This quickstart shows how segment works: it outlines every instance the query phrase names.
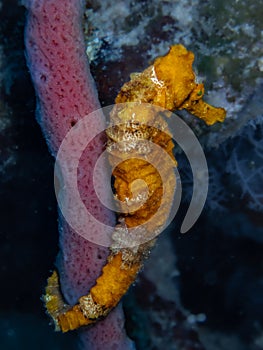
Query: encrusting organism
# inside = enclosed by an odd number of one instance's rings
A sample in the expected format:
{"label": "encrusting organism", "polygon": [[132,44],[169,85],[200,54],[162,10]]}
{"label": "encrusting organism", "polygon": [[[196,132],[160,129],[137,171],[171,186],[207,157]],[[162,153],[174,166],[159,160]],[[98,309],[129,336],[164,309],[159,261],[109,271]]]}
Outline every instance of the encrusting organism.
{"label": "encrusting organism", "polygon": [[[166,180],[171,188],[171,193],[166,193],[165,198],[164,209],[159,210],[163,192],[162,180],[155,167],[145,160],[132,155],[137,155],[136,150],[141,149],[142,154],[148,151],[143,149],[143,142],[148,140],[162,147],[169,155],[176,167],[176,161],[172,152],[174,145],[165,120],[154,110],[154,106],[158,106],[170,111],[185,109],[204,121],[209,125],[224,121],[226,113],[224,109],[211,106],[203,101],[204,86],[195,82],[195,75],[192,68],[194,54],[181,45],[174,45],[166,55],[155,60],[153,64],[141,73],[135,73],[131,75],[131,80],[122,87],[115,101],[116,103],[110,115],[112,125],[107,129],[109,161],[112,164],[119,163],[113,170],[115,195],[123,207],[125,213],[119,214],[118,223],[113,234],[113,242],[108,260],[96,282],[87,295],[81,297],[75,306],[66,305],[61,294],[59,286],[59,276],[55,270],[49,279],[44,298],[48,312],[53,319],[57,329],[66,332],[95,322],[109,313],[118,303],[135,279],[142,266],[142,262],[155,242],[155,238],[165,224],[167,214],[171,209],[172,196],[175,183],[167,168]],[[131,246],[123,241],[129,229],[138,227],[140,231],[142,224],[145,224],[141,233],[144,242]],[[139,178],[145,181],[148,188],[147,201],[137,209],[137,205],[145,195],[145,187],[140,187],[140,181],[134,189],[134,181]],[[141,103],[147,103],[153,105],[153,109],[140,109]],[[129,140],[130,147],[122,147],[121,141]],[[150,120],[152,126],[146,125]]]}

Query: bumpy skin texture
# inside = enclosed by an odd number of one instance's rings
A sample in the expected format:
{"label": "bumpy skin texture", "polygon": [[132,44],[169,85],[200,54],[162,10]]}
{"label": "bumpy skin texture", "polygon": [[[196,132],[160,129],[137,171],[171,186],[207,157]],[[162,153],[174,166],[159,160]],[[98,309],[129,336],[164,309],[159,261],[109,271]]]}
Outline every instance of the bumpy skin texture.
{"label": "bumpy skin texture", "polygon": [[[49,281],[46,298],[48,308],[58,327],[64,332],[92,323],[105,316],[114,308],[134,280],[141,267],[143,259],[153,244],[155,236],[162,231],[172,206],[175,184],[175,179],[169,165],[160,158],[160,153],[143,146],[144,141],[156,143],[169,154],[175,167],[176,161],[172,152],[173,148],[173,142],[166,123],[153,106],[148,104],[156,105],[168,110],[186,109],[196,112],[198,117],[204,120],[208,124],[213,124],[217,121],[223,121],[226,113],[223,108],[215,108],[202,101],[204,90],[203,85],[195,83],[195,77],[192,67],[194,55],[181,45],[176,45],[171,47],[167,55],[157,58],[154,64],[141,73],[132,74],[130,82],[124,84],[116,99],[116,104],[110,114],[111,124],[107,131],[109,160],[113,167],[118,164],[113,171],[116,196],[120,201],[120,209],[126,209],[125,214],[119,214],[119,222],[112,236],[113,242],[111,248],[112,252],[101,274],[97,279],[95,286],[91,288],[89,294],[80,298],[78,303],[72,308],[61,309],[62,300],[59,291],[55,287],[53,294],[48,291],[53,281]],[[127,230],[135,227],[145,239],[134,247],[123,245],[130,234]],[[164,177],[169,186],[164,196],[162,180],[156,168],[146,160],[151,152],[156,162],[161,162],[164,170]],[[145,187],[141,185],[133,186],[135,179],[142,179],[147,185],[148,190],[146,202],[135,210],[134,204],[140,204],[142,199],[145,195]],[[144,156],[143,160],[136,157],[139,153]],[[148,103],[147,108],[142,108],[142,103]],[[162,201],[165,205],[159,210]],[[121,141],[128,141],[124,145]],[[150,121],[152,126],[147,126]],[[168,111],[167,116],[172,115]],[[131,104],[125,102],[136,102]]]}
{"label": "bumpy skin texture", "polygon": [[[51,152],[55,156],[63,139],[73,124],[95,109],[100,108],[97,95],[87,62],[81,25],[84,1],[79,0],[26,0],[25,4],[28,10],[27,24],[25,33],[26,55],[28,65],[36,91],[37,101],[37,117]],[[68,304],[74,304],[80,296],[86,294],[100,274],[109,253],[108,249],[97,246],[81,237],[69,227],[61,215],[59,219],[60,241],[60,251],[57,263],[63,295]],[[121,308],[117,308],[111,316],[89,330],[82,330],[82,349],[132,349],[132,343],[126,338],[124,330],[124,318]],[[99,138],[92,149],[86,149],[79,163],[79,169],[80,177],[78,182],[80,194],[86,206],[104,222],[114,223],[114,217],[102,207],[91,185],[93,164],[103,148],[105,140]],[[103,176],[97,180],[102,187],[105,180]],[[92,134],[93,125],[89,125]]]}
{"label": "bumpy skin texture", "polygon": [[154,64],[141,73],[136,73],[131,75],[131,80],[124,85],[121,90],[116,99],[116,103],[130,102],[135,101],[147,102],[173,111],[186,109],[199,118],[204,120],[209,126],[217,122],[223,122],[227,112],[222,108],[217,108],[205,103],[202,99],[204,92],[204,86],[195,82],[195,75],[192,66],[194,59],[194,54],[183,46],[179,44],[171,47],[167,55],[160,57],[155,60]]}
{"label": "bumpy skin texture", "polygon": [[[136,153],[140,148],[140,139],[151,141],[163,148],[177,165],[172,152],[173,144],[166,123],[152,107],[142,108],[141,104],[146,102],[170,111],[175,111],[181,109],[187,109],[209,125],[223,121],[227,112],[223,109],[211,106],[202,100],[204,92],[204,86],[195,82],[195,76],[192,66],[195,55],[181,44],[172,46],[167,54],[156,59],[153,64],[141,73],[131,74],[131,80],[123,85],[115,101],[117,105],[111,114],[111,119],[115,126],[107,130],[109,158],[111,164],[118,164],[113,173],[115,177],[114,184],[117,198],[121,201],[128,201],[133,198],[132,184],[137,178],[142,179],[146,182],[149,190],[149,196],[146,203],[142,205],[140,209],[134,211],[131,204],[129,214],[122,215],[128,228],[143,224],[147,220],[151,219],[146,225],[146,232],[152,232],[161,230],[167,218],[172,200],[173,189],[175,185],[171,171],[160,158],[159,151],[155,156],[154,149],[150,151],[156,163],[161,162],[165,173],[164,177],[170,188],[163,197],[163,184],[158,172],[148,161],[136,158]],[[124,139],[129,140],[131,147],[125,150],[120,142]],[[143,189],[136,188],[138,198],[143,197]],[[158,210],[163,199],[165,205],[163,210]],[[134,158],[124,160],[127,155]],[[152,127],[147,126],[148,121],[152,123]],[[157,211],[156,218],[150,219]],[[137,102],[137,105],[127,103],[130,102]]]}
{"label": "bumpy skin texture", "polygon": [[[111,114],[111,121],[117,124],[124,123],[107,129],[109,159],[110,163],[119,162],[113,172],[114,178],[114,184],[117,198],[123,202],[123,208],[127,213],[124,218],[127,227],[134,227],[146,223],[156,212],[157,218],[146,225],[148,232],[152,232],[163,225],[166,219],[169,208],[173,200],[173,189],[175,188],[174,175],[169,166],[160,158],[160,154],[158,149],[151,148],[151,142],[163,148],[170,157],[174,166],[178,165],[177,164],[172,151],[174,146],[167,124],[163,118],[157,113],[155,107],[142,108],[140,103],[136,104],[121,104],[116,106]],[[148,197],[146,202],[137,210],[133,210],[132,198],[137,205],[136,196],[139,198],[144,196],[143,190],[139,185],[134,187],[134,180],[141,179],[147,184],[148,192]],[[165,201],[167,205],[160,211],[160,204],[163,198],[163,189],[162,178],[155,167],[159,164],[167,174],[164,175],[171,191],[165,193]],[[140,102],[140,100],[135,100],[136,92],[142,91],[139,85],[138,90],[134,90],[134,97],[131,92],[130,100],[124,102]],[[130,145],[130,149],[123,149],[121,141],[128,138]],[[154,165],[147,161],[147,152],[151,153],[151,156],[154,161]],[[136,158],[136,154],[144,154],[145,159],[140,159]],[[147,141],[149,150],[144,149],[142,142]],[[116,101],[123,102],[119,100],[122,92],[117,96]],[[131,159],[125,159],[128,155]],[[132,115],[134,120],[129,119]],[[129,203],[127,208],[124,206]]]}

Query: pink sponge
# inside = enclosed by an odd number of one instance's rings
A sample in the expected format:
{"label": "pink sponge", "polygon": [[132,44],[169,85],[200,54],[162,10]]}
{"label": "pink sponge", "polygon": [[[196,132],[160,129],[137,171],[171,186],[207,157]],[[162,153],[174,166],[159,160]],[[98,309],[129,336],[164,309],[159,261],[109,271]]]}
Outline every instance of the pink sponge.
{"label": "pink sponge", "polygon": [[[36,91],[37,101],[37,117],[48,144],[51,153],[55,156],[63,139],[74,124],[91,112],[99,108],[99,104],[94,83],[90,73],[86,57],[82,30],[81,26],[83,10],[83,4],[81,0],[25,0],[25,4],[28,10],[27,24],[25,33],[26,55],[28,65]],[[108,255],[108,249],[90,242],[79,235],[68,224],[60,214],[60,251],[57,262],[63,294],[69,304],[74,304],[80,296],[86,294],[99,275]],[[126,337],[124,329],[124,319],[122,311],[119,306],[104,320],[89,329],[81,330],[82,348],[95,350],[114,349],[132,349],[134,344]],[[87,208],[102,222],[114,224],[114,216],[100,204],[92,185],[92,174],[94,163],[99,153],[103,150],[104,142],[102,138],[98,138],[93,145],[85,150],[80,159],[78,171],[80,175],[78,179],[78,186],[81,197]],[[104,179],[102,175],[96,180],[100,187],[104,187]],[[92,223],[86,230],[93,230]],[[91,123],[90,128],[91,134],[94,127]],[[96,122],[103,123],[103,119]]]}
{"label": "pink sponge", "polygon": [[73,124],[77,122],[83,116],[100,107],[98,100],[97,95],[87,62],[81,25],[82,19],[82,1],[78,0],[67,1],[63,0],[54,1],[48,0],[30,0],[26,1],[29,12],[28,22],[26,33],[27,60],[35,87],[38,100],[38,119],[45,134],[49,146],[53,154],[56,152],[61,142]]}

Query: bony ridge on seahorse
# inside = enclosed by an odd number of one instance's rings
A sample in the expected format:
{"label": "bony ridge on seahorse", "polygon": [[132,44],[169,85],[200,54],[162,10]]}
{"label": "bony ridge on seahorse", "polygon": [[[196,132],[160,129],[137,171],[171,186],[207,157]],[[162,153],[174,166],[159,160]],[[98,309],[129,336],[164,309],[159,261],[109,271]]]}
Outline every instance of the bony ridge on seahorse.
{"label": "bony ridge on seahorse", "polygon": [[[113,243],[110,249],[110,254],[101,274],[87,295],[81,297],[76,305],[72,306],[65,304],[59,286],[59,278],[56,269],[49,279],[44,298],[47,311],[53,319],[57,330],[65,332],[93,323],[105,316],[115,307],[133,282],[141,268],[144,259],[155,242],[156,230],[160,231],[166,220],[166,214],[162,211],[158,213],[162,196],[162,181],[156,169],[145,160],[131,157],[125,160],[127,153],[139,147],[139,143],[143,140],[149,140],[161,146],[170,156],[176,167],[176,161],[172,152],[174,145],[165,121],[159,116],[146,109],[139,109],[139,106],[133,105],[132,112],[128,102],[148,103],[158,106],[170,111],[185,109],[210,125],[224,121],[227,112],[222,108],[216,108],[203,101],[204,86],[195,82],[195,75],[192,68],[194,54],[186,49],[183,45],[173,45],[165,56],[157,58],[154,63],[142,72],[131,74],[131,80],[123,85],[115,101],[116,105],[109,116],[114,126],[107,129],[109,161],[113,165],[117,158],[120,162],[113,172],[116,197],[129,211],[124,214],[119,214],[119,221],[113,233]],[[129,247],[122,242],[125,230],[139,226],[146,221],[146,228],[142,234],[149,235],[149,239],[134,247]],[[138,210],[134,210],[134,192],[138,198],[142,198],[144,189],[139,186],[135,189],[131,186],[138,177],[146,182],[148,189],[148,199]],[[120,147],[118,143],[124,139],[132,141],[133,145],[129,150]],[[145,125],[148,119],[155,119],[162,128],[149,127]],[[171,193],[165,195],[167,205],[164,209],[170,211]],[[175,186],[174,181],[167,170],[167,179],[170,187]],[[154,220],[147,220],[152,217],[153,213],[157,213]],[[137,120],[131,119],[131,111],[133,116],[136,114]]]}

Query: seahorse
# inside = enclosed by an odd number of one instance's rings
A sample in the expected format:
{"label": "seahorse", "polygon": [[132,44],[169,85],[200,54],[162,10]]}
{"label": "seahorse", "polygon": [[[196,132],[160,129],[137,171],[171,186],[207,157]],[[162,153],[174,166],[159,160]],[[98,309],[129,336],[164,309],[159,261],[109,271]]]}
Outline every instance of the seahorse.
{"label": "seahorse", "polygon": [[[125,83],[116,98],[114,106],[110,114],[111,124],[106,132],[108,139],[107,148],[110,165],[119,164],[113,169],[115,196],[120,206],[119,211],[118,222],[114,230],[108,260],[96,282],[87,295],[81,297],[76,305],[70,306],[65,304],[59,288],[59,277],[56,269],[48,280],[44,299],[47,311],[53,319],[57,330],[64,332],[75,329],[81,326],[92,324],[108,314],[115,307],[134,281],[155,241],[157,234],[161,232],[171,208],[173,189],[176,185],[174,177],[169,169],[164,168],[165,177],[170,189],[164,196],[162,179],[157,170],[151,163],[142,157],[138,157],[138,153],[144,155],[151,152],[151,156],[155,157],[154,150],[145,148],[146,143],[154,143],[163,149],[170,157],[175,168],[177,164],[173,154],[174,144],[167,124],[163,116],[156,112],[155,105],[167,110],[166,117],[171,115],[170,111],[185,109],[204,121],[208,125],[224,121],[227,112],[222,108],[216,108],[203,101],[204,85],[195,82],[195,74],[192,67],[195,55],[180,44],[171,46],[169,52],[165,55],[157,58],[152,65],[140,73],[133,73],[129,82]],[[134,239],[130,232],[138,233],[139,241]],[[147,104],[148,108],[142,108],[142,104]],[[143,185],[137,179],[145,181]],[[164,205],[160,205],[164,199]]]}

